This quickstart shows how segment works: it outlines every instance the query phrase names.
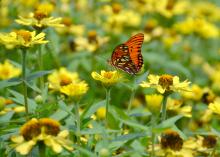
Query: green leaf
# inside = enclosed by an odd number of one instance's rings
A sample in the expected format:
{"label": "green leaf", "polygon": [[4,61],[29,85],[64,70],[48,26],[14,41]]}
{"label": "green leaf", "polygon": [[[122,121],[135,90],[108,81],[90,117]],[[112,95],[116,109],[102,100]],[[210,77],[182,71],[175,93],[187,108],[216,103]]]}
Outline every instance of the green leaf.
{"label": "green leaf", "polygon": [[[24,96],[21,94],[15,91],[11,90],[8,91],[15,97],[11,98],[13,101],[22,105],[24,105]],[[37,106],[36,102],[33,100],[28,98],[28,106],[29,104],[28,109],[29,107],[29,112],[34,112]]]}
{"label": "green leaf", "polygon": [[0,116],[0,123],[6,123],[7,122],[8,123],[12,117],[14,113],[15,112],[11,111],[9,112],[8,112],[4,115]]}
{"label": "green leaf", "polygon": [[178,121],[181,117],[182,119],[183,115],[179,115],[172,117],[164,121],[158,125],[157,126],[154,130],[158,132],[160,132],[164,130],[165,129],[166,129],[170,128],[174,126],[177,120]]}
{"label": "green leaf", "polygon": [[84,157],[88,156],[89,157],[97,157],[97,155],[90,151],[84,148],[77,145],[74,145],[75,150],[76,150],[80,151],[83,155]]}
{"label": "green leaf", "polygon": [[142,133],[133,133],[119,136],[112,140],[113,142],[116,141],[125,141],[132,140],[137,138],[146,136],[146,133],[140,132]]}
{"label": "green leaf", "polygon": [[0,81],[0,89],[5,88],[11,86],[15,86],[22,83],[22,80],[18,78],[14,78],[12,79]]}
{"label": "green leaf", "polygon": [[48,74],[52,72],[51,70],[47,71],[40,71],[29,74],[26,78],[27,81],[30,81],[43,76]]}
{"label": "green leaf", "polygon": [[106,102],[104,99],[103,101],[101,101],[97,103],[93,104],[90,106],[87,107],[89,108],[86,108],[81,117],[88,118],[92,116],[90,115],[93,115],[97,110],[99,108],[103,106],[105,106]]}

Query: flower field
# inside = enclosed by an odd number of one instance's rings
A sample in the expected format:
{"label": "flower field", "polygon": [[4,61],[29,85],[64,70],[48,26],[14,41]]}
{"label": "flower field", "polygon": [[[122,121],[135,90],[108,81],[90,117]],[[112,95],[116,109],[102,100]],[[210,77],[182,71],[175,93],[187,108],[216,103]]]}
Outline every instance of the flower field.
{"label": "flower field", "polygon": [[142,157],[220,157],[220,25],[220,0],[75,0],[0,0],[0,157]]}

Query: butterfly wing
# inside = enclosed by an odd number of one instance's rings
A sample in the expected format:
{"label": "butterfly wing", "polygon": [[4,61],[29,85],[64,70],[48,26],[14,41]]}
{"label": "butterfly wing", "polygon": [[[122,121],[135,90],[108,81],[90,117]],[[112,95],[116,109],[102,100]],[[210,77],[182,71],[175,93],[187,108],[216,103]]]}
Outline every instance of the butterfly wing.
{"label": "butterfly wing", "polygon": [[143,64],[143,58],[141,54],[141,47],[143,42],[144,36],[142,33],[139,33],[129,39],[126,43],[122,44],[121,44],[115,48],[112,54],[111,60],[111,64],[116,67],[130,74],[134,74],[138,73],[141,68]]}

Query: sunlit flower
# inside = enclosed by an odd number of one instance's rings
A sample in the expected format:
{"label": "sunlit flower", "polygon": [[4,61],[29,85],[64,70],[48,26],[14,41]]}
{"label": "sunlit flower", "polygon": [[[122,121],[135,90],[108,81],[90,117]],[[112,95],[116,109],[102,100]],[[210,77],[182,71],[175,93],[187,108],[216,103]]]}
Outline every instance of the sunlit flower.
{"label": "sunlit flower", "polygon": [[156,156],[161,157],[167,156],[172,157],[194,157],[195,150],[194,152],[194,150],[196,145],[195,141],[190,140],[184,141],[183,140],[177,132],[170,130],[168,130],[163,133],[162,133],[160,141],[160,145],[156,145],[155,148],[155,152]]}
{"label": "sunlit flower", "polygon": [[11,137],[12,142],[14,142],[13,146],[17,152],[18,152],[22,155],[27,155],[32,149],[32,148],[40,142],[42,142],[47,146],[51,148],[56,153],[60,153],[63,149],[64,148],[70,151],[72,151],[73,150],[71,141],[67,139],[69,132],[66,130],[60,131],[60,125],[58,121],[49,118],[45,118],[37,119],[33,118],[24,124],[20,129],[20,135]]}
{"label": "sunlit flower", "polygon": [[62,27],[65,25],[61,24],[62,20],[62,18],[57,18],[49,16],[48,12],[44,10],[42,10],[42,8],[37,10],[33,13],[30,13],[28,17],[19,16],[19,19],[14,20],[19,24],[23,25],[30,26],[34,27],[36,29],[41,30],[47,27]]}
{"label": "sunlit flower", "polygon": [[18,106],[14,104],[12,100],[4,98],[5,97],[0,97],[0,115],[3,115],[9,112],[14,112],[16,113],[25,112],[25,107],[23,106]]}
{"label": "sunlit flower", "polygon": [[45,33],[40,33],[36,35],[36,33],[35,31],[31,32],[26,30],[17,30],[19,31],[14,31],[10,33],[6,34],[0,33],[0,42],[5,45],[9,47],[13,47],[17,46],[24,47],[30,47],[37,44],[44,44],[48,42],[49,41],[44,40],[45,38]]}
{"label": "sunlit flower", "polygon": [[220,99],[216,99],[214,102],[209,104],[208,108],[213,112],[220,115]]}
{"label": "sunlit flower", "polygon": [[186,117],[192,117],[192,111],[191,113],[192,109],[192,106],[182,106],[183,104],[184,103],[180,100],[176,100],[169,97],[167,101],[167,110],[168,114],[169,112],[182,115]]}
{"label": "sunlit flower", "polygon": [[77,97],[85,94],[88,90],[88,85],[85,81],[82,81],[78,82],[74,82],[67,85],[63,86],[60,88],[60,92],[63,93],[68,96],[73,97]]}
{"label": "sunlit flower", "polygon": [[19,76],[21,73],[21,69],[16,67],[9,62],[9,60],[5,60],[4,63],[0,63],[0,79],[4,80]]}
{"label": "sunlit flower", "polygon": [[106,108],[105,107],[101,107],[97,109],[96,114],[97,118],[100,119],[104,119],[106,115]]}
{"label": "sunlit flower", "polygon": [[108,86],[118,83],[120,80],[121,82],[122,76],[122,75],[116,71],[106,71],[102,70],[101,73],[101,74],[96,73],[98,72],[92,72],[91,75],[93,78],[94,79],[102,82],[103,85]]}
{"label": "sunlit flower", "polygon": [[182,82],[179,81],[179,77],[177,76],[173,76],[166,74],[160,76],[151,74],[151,75],[148,76],[149,82],[146,82],[144,81],[139,85],[145,88],[156,88],[159,93],[164,94],[166,92],[175,92],[188,91],[189,89],[189,84],[191,83],[186,80]]}
{"label": "sunlit flower", "polygon": [[63,67],[58,70],[56,70],[51,74],[48,76],[49,86],[49,88],[56,91],[59,91],[62,86],[65,86],[71,84],[73,82],[79,82],[80,80],[78,75],[79,74],[75,72],[71,72],[66,69],[66,68]]}
{"label": "sunlit flower", "polygon": [[150,95],[145,95],[145,99],[147,104],[147,108],[154,114],[158,114],[160,113],[161,105],[163,98],[163,96],[158,94],[154,94]]}
{"label": "sunlit flower", "polygon": [[162,40],[165,46],[169,48],[170,47],[177,43],[179,43],[181,41],[181,37],[175,30],[171,29],[166,29],[162,37]]}

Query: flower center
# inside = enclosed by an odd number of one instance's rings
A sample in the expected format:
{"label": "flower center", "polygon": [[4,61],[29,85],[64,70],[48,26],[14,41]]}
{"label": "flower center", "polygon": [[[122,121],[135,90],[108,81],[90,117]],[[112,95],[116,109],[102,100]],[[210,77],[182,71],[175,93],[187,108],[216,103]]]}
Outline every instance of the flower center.
{"label": "flower center", "polygon": [[156,27],[157,23],[155,20],[151,20],[149,21],[145,24],[144,31],[147,33],[153,32],[151,31]]}
{"label": "flower center", "polygon": [[113,75],[113,74],[109,72],[105,72],[107,73],[104,73],[104,78],[111,79]]}
{"label": "flower center", "polygon": [[68,27],[72,25],[72,19],[67,17],[66,17],[62,19],[62,23],[66,26]]}
{"label": "flower center", "polygon": [[214,94],[213,94],[209,92],[205,92],[204,94],[203,92],[202,98],[201,98],[203,103],[207,104],[212,103],[215,99],[215,98]]}
{"label": "flower center", "polygon": [[49,15],[47,13],[39,11],[35,11],[34,14],[34,18],[38,20],[39,21],[43,20],[42,19],[47,17]]}
{"label": "flower center", "polygon": [[41,128],[44,132],[45,133],[49,135],[53,135],[55,136],[59,133],[60,129],[60,125],[59,122],[56,121],[52,119],[48,118],[43,118],[39,120],[39,121]]}
{"label": "flower center", "polygon": [[210,148],[214,148],[216,145],[217,144],[217,140],[215,136],[211,135],[207,136],[205,136],[203,140],[203,144],[202,142],[203,147]]}
{"label": "flower center", "polygon": [[30,42],[32,38],[31,33],[29,31],[23,30],[19,30],[17,31],[16,32],[17,36],[18,36],[23,38],[25,42]]}
{"label": "flower center", "polygon": [[161,75],[159,79],[159,85],[160,85],[164,88],[168,90],[169,90],[169,88],[172,84],[173,86],[173,76],[166,74],[165,75]]}
{"label": "flower center", "polygon": [[175,4],[175,0],[168,0],[166,7],[167,10],[173,10]]}
{"label": "flower center", "polygon": [[115,3],[113,4],[112,5],[112,11],[116,14],[118,14],[121,10],[122,8],[120,4],[116,3]]}
{"label": "flower center", "polygon": [[182,149],[183,143],[183,141],[177,132],[170,130],[166,131],[166,132],[162,134],[161,143],[162,150],[163,149],[169,149],[167,148],[174,150],[174,151],[178,151]]}
{"label": "flower center", "polygon": [[94,30],[90,31],[88,33],[88,39],[89,43],[97,43],[97,32]]}
{"label": "flower center", "polygon": [[72,83],[71,77],[70,79],[68,76],[61,76],[60,86],[61,84],[61,86],[65,86],[71,83]]}

